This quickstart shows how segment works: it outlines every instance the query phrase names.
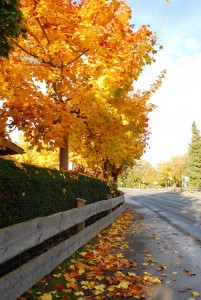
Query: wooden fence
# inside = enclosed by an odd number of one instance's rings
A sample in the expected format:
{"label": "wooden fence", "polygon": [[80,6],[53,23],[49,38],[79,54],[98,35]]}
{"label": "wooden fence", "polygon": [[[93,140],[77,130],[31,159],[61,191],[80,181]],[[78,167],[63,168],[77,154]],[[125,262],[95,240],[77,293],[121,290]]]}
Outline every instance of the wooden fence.
{"label": "wooden fence", "polygon": [[[27,290],[66,259],[68,257],[93,238],[102,230],[111,224],[125,209],[124,198],[124,194],[118,197],[101,201],[81,207],[76,208],[68,211],[58,213],[45,217],[36,218],[27,222],[14,225],[0,230],[0,265],[12,258],[58,234],[76,225],[80,225],[81,230],[77,233],[49,250],[24,264],[15,270],[0,278],[0,300],[15,300]],[[105,211],[109,212],[106,216],[85,228],[85,220],[100,213]]]}

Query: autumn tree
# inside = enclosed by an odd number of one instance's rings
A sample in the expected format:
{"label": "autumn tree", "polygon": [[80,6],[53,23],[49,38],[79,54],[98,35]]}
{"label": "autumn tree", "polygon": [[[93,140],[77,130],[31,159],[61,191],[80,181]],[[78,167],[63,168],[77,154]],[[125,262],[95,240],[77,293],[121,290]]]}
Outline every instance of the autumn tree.
{"label": "autumn tree", "polygon": [[189,185],[191,186],[200,187],[201,185],[201,137],[199,129],[197,127],[195,122],[193,122],[192,127],[192,137],[190,145],[189,143],[188,158],[188,167]]}
{"label": "autumn tree", "polygon": [[159,183],[164,186],[168,186],[173,185],[178,186],[182,186],[182,182],[184,177],[187,176],[188,161],[188,157],[187,154],[183,154],[185,155],[176,156],[172,156],[170,160],[166,162],[163,162],[159,163],[157,170],[158,175]]}
{"label": "autumn tree", "polygon": [[22,12],[19,7],[19,0],[1,0],[0,7],[0,56],[2,56],[8,58],[9,52],[12,48],[13,43],[12,40],[17,38],[22,34],[25,38],[26,29]]}
{"label": "autumn tree", "polygon": [[159,185],[164,186],[168,186],[173,183],[171,181],[170,183],[172,177],[171,176],[172,172],[169,162],[160,162],[157,167],[158,179]]}
{"label": "autumn tree", "polygon": [[[93,128],[88,127],[88,131],[86,131],[87,136],[80,137],[80,142],[81,144],[80,151],[76,150],[74,152],[81,154],[84,161],[83,163],[87,165],[87,168],[99,169],[103,170],[103,177],[106,178],[111,175],[116,181],[118,176],[121,172],[124,166],[132,166],[134,159],[139,159],[142,155],[147,142],[147,138],[149,134],[148,123],[148,113],[151,112],[154,107],[148,103],[152,90],[150,92],[142,93],[139,92],[132,95],[125,94],[116,96],[116,109],[118,113],[114,112],[110,113],[103,111],[101,115],[108,116],[104,121],[101,119],[96,121],[98,125],[95,132]],[[125,103],[121,107],[117,107],[119,103]],[[75,156],[74,158],[75,163],[77,162]],[[132,114],[130,113],[133,107]]]}
{"label": "autumn tree", "polygon": [[144,174],[144,180],[145,184],[149,187],[155,187],[159,185],[158,180],[158,176],[156,168],[154,168],[151,164],[147,169]]}
{"label": "autumn tree", "polygon": [[73,2],[69,0],[21,0],[21,8],[27,23],[27,39],[20,39],[14,42],[15,46],[9,61],[2,59],[0,79],[2,88],[0,92],[4,107],[0,110],[1,124],[0,131],[4,134],[7,119],[7,128],[11,130],[15,127],[24,131],[25,136],[32,145],[37,145],[40,150],[45,143],[51,149],[60,146],[60,168],[67,168],[69,143],[71,149],[76,155],[80,155],[87,159],[87,164],[93,165],[96,160],[105,173],[118,172],[124,164],[141,155],[146,143],[146,139],[148,135],[148,119],[147,114],[154,108],[147,104],[151,94],[155,92],[161,83],[161,77],[155,82],[148,91],[132,93],[133,83],[137,80],[145,65],[150,64],[154,61],[156,38],[146,25],[134,32],[129,22],[132,13],[124,0],[101,1],[83,0]]}
{"label": "autumn tree", "polygon": [[128,167],[123,171],[122,176],[120,179],[121,183],[122,181],[123,186],[130,187],[138,187],[136,188],[144,187],[148,184],[152,184],[151,183],[149,180],[149,175],[150,169],[154,169],[148,161],[142,160],[135,160],[134,162],[133,160],[133,165],[132,167]]}
{"label": "autumn tree", "polygon": [[43,148],[39,153],[36,146],[32,147],[29,142],[26,141],[23,135],[20,135],[18,141],[18,145],[23,148],[25,152],[24,154],[9,156],[8,158],[21,163],[24,163],[52,169],[58,169],[58,152],[57,150],[53,151],[49,151],[48,147],[45,145],[43,145]]}

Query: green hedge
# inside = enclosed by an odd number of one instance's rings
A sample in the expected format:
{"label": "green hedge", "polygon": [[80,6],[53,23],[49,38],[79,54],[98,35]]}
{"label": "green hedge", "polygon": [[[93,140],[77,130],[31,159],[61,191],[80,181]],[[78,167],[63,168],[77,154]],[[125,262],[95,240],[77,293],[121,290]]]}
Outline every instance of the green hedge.
{"label": "green hedge", "polygon": [[109,189],[105,182],[97,179],[65,172],[60,172],[56,170],[52,170],[29,165],[16,163],[8,160],[0,159],[0,228],[6,227],[11,225],[38,217],[45,216],[62,211],[68,210],[77,207],[76,199],[77,197],[86,199],[88,204],[106,199],[106,194],[109,193]]}

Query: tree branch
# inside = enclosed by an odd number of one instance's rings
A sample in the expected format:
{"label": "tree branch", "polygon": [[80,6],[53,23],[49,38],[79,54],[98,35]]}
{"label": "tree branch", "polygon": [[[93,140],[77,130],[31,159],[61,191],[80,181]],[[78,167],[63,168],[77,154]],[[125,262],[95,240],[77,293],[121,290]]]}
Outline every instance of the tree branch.
{"label": "tree branch", "polygon": [[[12,39],[12,42],[24,52],[30,56],[36,59],[40,59],[40,58],[39,56],[32,52],[28,51]],[[61,66],[59,65],[55,65],[57,64],[52,63],[52,61],[47,61],[43,59],[41,59],[42,62],[46,64],[48,64],[53,67],[60,68]]]}
{"label": "tree branch", "polygon": [[50,41],[43,26],[42,25],[38,17],[35,18],[39,25],[42,31],[48,42],[49,45],[50,43]]}
{"label": "tree branch", "polygon": [[39,58],[35,53],[31,52],[30,52],[25,49],[15,41],[16,40],[11,39],[12,43],[13,43],[18,47],[24,52],[30,56],[34,57],[35,58]]}
{"label": "tree branch", "polygon": [[64,65],[65,66],[70,65],[71,64],[83,55],[89,51],[89,48],[83,51],[70,62]]}

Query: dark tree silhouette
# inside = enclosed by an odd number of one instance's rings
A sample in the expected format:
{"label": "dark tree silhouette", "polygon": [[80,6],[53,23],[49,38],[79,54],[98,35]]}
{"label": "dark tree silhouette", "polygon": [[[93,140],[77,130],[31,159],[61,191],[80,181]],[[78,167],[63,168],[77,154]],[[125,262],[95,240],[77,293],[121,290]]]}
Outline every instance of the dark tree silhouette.
{"label": "dark tree silhouette", "polygon": [[26,31],[26,27],[25,27],[23,15],[20,9],[19,4],[19,0],[1,0],[0,3],[0,56],[2,56],[8,58],[9,56],[9,52],[12,48],[13,43],[12,40],[18,38],[21,34],[25,36]]}

